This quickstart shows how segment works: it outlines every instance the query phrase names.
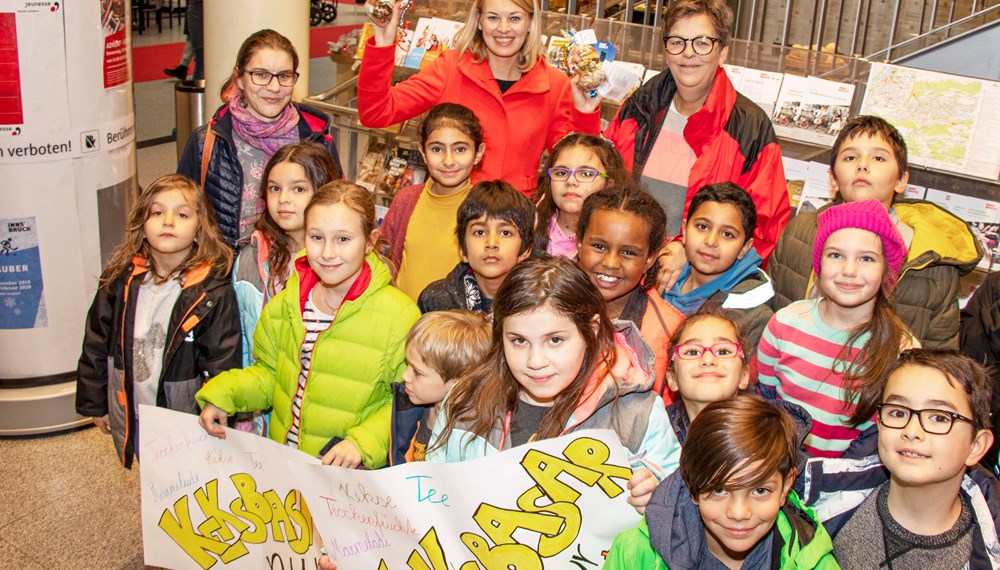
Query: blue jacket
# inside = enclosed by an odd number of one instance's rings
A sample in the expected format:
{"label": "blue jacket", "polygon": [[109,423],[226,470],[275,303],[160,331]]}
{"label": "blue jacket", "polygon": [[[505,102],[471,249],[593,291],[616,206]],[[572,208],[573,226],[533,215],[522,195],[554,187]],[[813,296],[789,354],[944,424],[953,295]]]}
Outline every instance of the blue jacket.
{"label": "blue jacket", "polygon": [[[204,189],[214,209],[223,238],[233,247],[239,238],[239,222],[241,215],[241,200],[243,185],[243,171],[237,156],[233,138],[232,119],[227,105],[222,105],[210,121],[193,132],[187,142],[178,163],[177,173],[182,174],[201,184],[201,161],[207,129],[212,128],[216,137],[204,183]],[[334,140],[328,132],[330,121],[322,112],[300,104],[292,103],[298,109],[300,117],[298,127],[301,142],[315,142],[324,146],[332,156],[340,177],[343,172]]]}

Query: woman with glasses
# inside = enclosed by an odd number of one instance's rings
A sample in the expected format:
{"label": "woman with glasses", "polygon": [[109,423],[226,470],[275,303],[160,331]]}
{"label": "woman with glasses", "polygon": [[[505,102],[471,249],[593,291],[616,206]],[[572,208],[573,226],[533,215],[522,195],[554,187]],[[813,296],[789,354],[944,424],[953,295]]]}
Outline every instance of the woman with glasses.
{"label": "woman with glasses", "polygon": [[[694,192],[705,185],[722,182],[733,182],[749,192],[757,207],[757,228],[754,234],[754,246],[766,262],[780,233],[789,220],[790,210],[780,151],[773,128],[765,112],[735,90],[722,67],[728,56],[733,13],[723,0],[676,0],[670,4],[663,22],[667,69],[638,89],[622,106],[605,133],[622,155],[632,172],[664,207],[668,215],[667,236],[678,236]],[[660,291],[672,286],[686,260],[680,241],[672,240],[661,252]]]}
{"label": "woman with glasses", "polygon": [[337,168],[336,178],[343,175],[334,141],[328,133],[329,120],[320,112],[291,101],[292,90],[299,77],[297,70],[299,61],[295,48],[287,38],[272,30],[266,29],[254,33],[245,40],[238,52],[233,72],[221,89],[222,105],[208,123],[192,133],[180,158],[177,171],[201,183],[212,204],[224,238],[231,245],[252,234],[258,214],[265,208],[260,196],[261,173],[270,159],[281,146],[298,142],[315,142],[321,144],[331,155]]}
{"label": "woman with glasses", "polygon": [[365,48],[358,79],[358,109],[360,122],[367,127],[386,127],[414,117],[443,102],[459,103],[473,110],[483,127],[486,151],[480,167],[472,172],[472,182],[502,179],[529,197],[538,183],[538,167],[543,150],[549,149],[569,131],[597,134],[600,128],[599,106],[601,98],[576,86],[578,79],[569,80],[564,73],[546,63],[542,44],[538,0],[476,0],[472,2],[466,22],[455,38],[455,50],[446,50],[435,60],[411,78],[391,87],[398,22],[406,0],[397,0],[392,16],[385,25],[374,24],[374,35]]}

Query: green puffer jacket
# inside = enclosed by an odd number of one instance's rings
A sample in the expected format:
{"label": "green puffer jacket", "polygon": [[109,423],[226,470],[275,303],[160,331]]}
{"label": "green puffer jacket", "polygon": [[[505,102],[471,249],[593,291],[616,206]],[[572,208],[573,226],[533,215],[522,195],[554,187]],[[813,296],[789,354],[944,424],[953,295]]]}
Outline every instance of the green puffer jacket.
{"label": "green puffer jacket", "polygon": [[[958,348],[959,314],[957,299],[960,288],[960,277],[972,271],[984,254],[982,246],[966,223],[951,213],[928,201],[912,199],[897,199],[892,206],[900,221],[913,228],[914,234],[895,292],[897,313],[924,348]],[[784,229],[767,268],[775,289],[775,312],[797,300],[807,298],[813,283],[812,267],[813,247],[818,225],[816,211],[796,215]]]}
{"label": "green puffer jacket", "polygon": [[[788,496],[787,504],[779,512],[775,523],[778,533],[774,539],[782,543],[774,547],[780,549],[780,559],[772,561],[771,567],[780,570],[839,570],[839,566],[832,555],[832,539],[820,523],[813,510],[803,505],[793,490]],[[636,527],[619,533],[613,542],[603,566],[603,570],[630,570],[634,569],[653,570],[669,570],[668,564],[652,546],[647,522],[644,517]],[[800,519],[798,524],[811,525],[815,533],[805,545],[801,544],[787,513]],[[684,568],[694,567],[696,561],[677,558],[674,562]],[[684,533],[678,533],[677,540],[685,539]],[[691,504],[689,497],[681,499]],[[696,538],[693,544],[702,544]],[[697,516],[696,506],[692,515]]]}
{"label": "green puffer jacket", "polygon": [[[364,465],[371,470],[385,465],[388,451],[391,408],[391,383],[398,380],[405,368],[404,344],[407,333],[420,314],[415,304],[402,292],[391,286],[389,272],[376,255],[367,254],[366,264],[331,326],[319,335],[314,348],[312,364],[303,397],[299,443],[300,450],[315,456],[334,436],[351,440],[361,451]],[[227,371],[210,380],[195,396],[201,407],[210,402],[229,414],[273,408],[269,437],[285,444],[292,417],[291,410],[300,372],[300,349],[305,334],[302,313],[309,292],[318,281],[303,255],[296,259],[294,272],[286,287],[263,308],[254,336],[255,363],[248,368]]]}

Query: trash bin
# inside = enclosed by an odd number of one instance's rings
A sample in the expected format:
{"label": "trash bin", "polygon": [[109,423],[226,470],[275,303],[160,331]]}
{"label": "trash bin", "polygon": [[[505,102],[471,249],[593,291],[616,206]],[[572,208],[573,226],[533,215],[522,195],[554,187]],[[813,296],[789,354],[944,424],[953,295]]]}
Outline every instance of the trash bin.
{"label": "trash bin", "polygon": [[179,81],[175,86],[176,143],[178,160],[191,133],[203,124],[205,98],[204,94],[205,84],[204,80]]}

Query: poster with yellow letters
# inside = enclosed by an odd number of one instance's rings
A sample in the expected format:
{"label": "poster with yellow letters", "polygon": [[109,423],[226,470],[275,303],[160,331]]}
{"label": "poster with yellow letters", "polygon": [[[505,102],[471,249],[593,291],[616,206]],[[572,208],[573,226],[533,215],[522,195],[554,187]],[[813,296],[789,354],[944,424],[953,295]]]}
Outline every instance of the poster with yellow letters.
{"label": "poster with yellow letters", "polygon": [[376,471],[352,470],[319,465],[316,459],[272,441],[229,429],[225,441],[207,436],[193,416],[142,405],[140,425],[143,529],[146,564],[171,568],[315,568],[321,546],[342,569],[403,570],[542,569],[599,569],[615,534],[638,523],[639,515],[628,505],[626,484],[631,474],[623,447],[613,432],[604,430],[585,431],[512,449],[502,453],[462,463],[414,463]]}

